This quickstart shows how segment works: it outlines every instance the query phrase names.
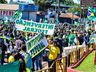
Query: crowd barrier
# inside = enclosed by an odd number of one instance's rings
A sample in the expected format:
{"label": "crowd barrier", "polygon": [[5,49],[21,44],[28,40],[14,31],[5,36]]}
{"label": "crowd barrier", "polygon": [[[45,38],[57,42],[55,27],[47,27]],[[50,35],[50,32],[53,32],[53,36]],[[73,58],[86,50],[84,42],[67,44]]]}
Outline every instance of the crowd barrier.
{"label": "crowd barrier", "polygon": [[[79,46],[75,46],[67,47],[63,48],[62,58],[60,58],[56,60],[55,59],[56,67],[56,72],[67,72],[67,67],[71,66],[77,63],[84,55],[89,49],[86,45],[86,50],[83,48],[85,48],[84,45],[77,45]],[[37,71],[39,72],[51,72],[51,70],[53,67],[49,68],[48,68]]]}
{"label": "crowd barrier", "polygon": [[50,68],[42,69],[43,70],[33,71],[36,72],[51,72],[52,68],[51,66]]}

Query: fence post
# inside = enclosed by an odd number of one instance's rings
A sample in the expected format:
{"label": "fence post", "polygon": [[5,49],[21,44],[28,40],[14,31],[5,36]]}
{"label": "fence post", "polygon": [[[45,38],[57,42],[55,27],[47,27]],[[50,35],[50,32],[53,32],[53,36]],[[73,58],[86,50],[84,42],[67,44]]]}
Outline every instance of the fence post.
{"label": "fence post", "polygon": [[77,49],[76,49],[74,57],[75,59],[75,64],[77,61]]}
{"label": "fence post", "polygon": [[69,68],[70,64],[70,53],[67,57],[67,65]]}
{"label": "fence post", "polygon": [[80,49],[78,49],[77,52],[77,62],[80,58]]}
{"label": "fence post", "polygon": [[83,56],[84,52],[84,48],[80,48],[80,58]]}
{"label": "fence post", "polygon": [[63,65],[63,72],[67,72],[67,57],[63,57],[63,63],[62,61]]}
{"label": "fence post", "polygon": [[71,66],[74,62],[74,56],[73,58],[74,53],[72,51],[70,54],[70,64]]}
{"label": "fence post", "polygon": [[94,48],[94,53],[95,51],[94,58],[94,63],[96,66],[96,43],[92,44],[95,46],[93,46]]}
{"label": "fence post", "polygon": [[60,71],[59,64],[56,59],[56,72],[58,72],[59,69]]}

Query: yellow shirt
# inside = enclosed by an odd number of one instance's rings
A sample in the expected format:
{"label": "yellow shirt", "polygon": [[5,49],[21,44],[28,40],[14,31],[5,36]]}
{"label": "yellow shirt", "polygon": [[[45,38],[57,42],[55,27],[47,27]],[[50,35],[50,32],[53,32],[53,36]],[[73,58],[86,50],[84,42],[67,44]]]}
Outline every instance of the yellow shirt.
{"label": "yellow shirt", "polygon": [[14,62],[15,60],[14,56],[10,55],[12,56],[9,56],[8,61],[8,63]]}
{"label": "yellow shirt", "polygon": [[31,72],[29,68],[26,68],[26,72]]}
{"label": "yellow shirt", "polygon": [[48,46],[49,50],[50,48],[49,57],[50,60],[55,60],[57,57],[59,53],[60,55],[60,50],[57,46],[49,45]]}

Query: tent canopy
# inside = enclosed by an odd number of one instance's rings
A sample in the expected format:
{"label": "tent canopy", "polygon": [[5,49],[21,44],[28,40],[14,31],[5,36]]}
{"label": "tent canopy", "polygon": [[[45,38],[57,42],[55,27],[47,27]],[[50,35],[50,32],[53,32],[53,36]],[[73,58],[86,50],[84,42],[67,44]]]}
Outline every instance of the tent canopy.
{"label": "tent canopy", "polygon": [[62,14],[58,17],[68,18],[75,19],[81,18],[80,17],[71,13],[61,13]]}

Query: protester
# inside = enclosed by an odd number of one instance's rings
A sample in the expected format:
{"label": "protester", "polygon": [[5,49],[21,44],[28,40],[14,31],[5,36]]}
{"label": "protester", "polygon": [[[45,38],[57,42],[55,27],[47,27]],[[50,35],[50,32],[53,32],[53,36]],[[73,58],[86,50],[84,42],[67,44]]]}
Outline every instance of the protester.
{"label": "protester", "polygon": [[56,61],[55,60],[59,57],[60,51],[59,47],[57,46],[57,42],[55,41],[52,42],[54,43],[50,45],[49,43],[48,47],[50,50],[49,55],[49,59],[48,64],[49,68],[53,63],[53,67],[52,72],[56,72]]}
{"label": "protester", "polygon": [[43,68],[42,63],[43,57],[42,53],[43,55],[42,51],[40,54],[35,57],[34,65],[35,69],[35,71],[41,70]]}
{"label": "protester", "polygon": [[15,62],[15,59],[16,51],[12,51],[12,52],[8,59],[8,63]]}
{"label": "protester", "polygon": [[7,48],[3,42],[1,42],[0,46],[2,51],[2,55],[1,62],[2,66],[4,64],[4,60],[5,52]]}
{"label": "protester", "polygon": [[74,45],[75,45],[74,38],[75,40],[75,36],[74,31],[73,29],[72,31],[69,35],[69,41],[68,39],[69,43],[69,46]]}

